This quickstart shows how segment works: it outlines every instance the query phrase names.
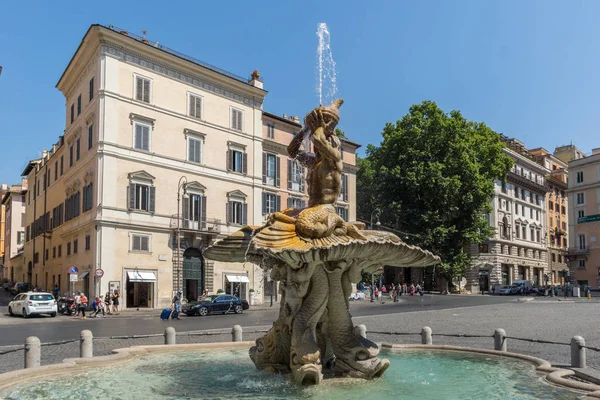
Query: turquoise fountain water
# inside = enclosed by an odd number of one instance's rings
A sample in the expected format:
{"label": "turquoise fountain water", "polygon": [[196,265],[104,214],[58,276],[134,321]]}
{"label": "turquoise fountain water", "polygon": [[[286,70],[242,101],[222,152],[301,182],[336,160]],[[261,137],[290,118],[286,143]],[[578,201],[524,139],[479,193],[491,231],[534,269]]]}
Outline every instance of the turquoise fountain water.
{"label": "turquoise fountain water", "polygon": [[284,376],[271,374],[256,369],[244,350],[214,350],[189,353],[177,353],[143,356],[129,362],[93,369],[66,377],[50,377],[39,381],[19,384],[0,394],[0,398],[16,400],[27,399],[69,400],[96,399],[229,399],[342,399],[346,400],[383,399],[455,400],[480,399],[575,399],[578,394],[548,385],[536,374],[532,365],[518,360],[469,353],[416,350],[386,353],[392,364],[384,376],[376,380],[326,380],[324,384],[306,388],[298,387]]}

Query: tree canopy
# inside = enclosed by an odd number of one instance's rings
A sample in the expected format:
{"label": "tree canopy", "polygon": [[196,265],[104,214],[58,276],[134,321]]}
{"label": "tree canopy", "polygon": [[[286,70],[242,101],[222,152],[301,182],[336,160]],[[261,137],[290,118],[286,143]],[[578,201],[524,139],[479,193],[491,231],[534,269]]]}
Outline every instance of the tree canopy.
{"label": "tree canopy", "polygon": [[336,128],[334,132],[335,132],[335,135],[341,138],[346,138],[344,131],[340,130],[342,129]]}
{"label": "tree canopy", "polygon": [[408,114],[394,124],[387,123],[382,133],[383,139],[379,147],[368,145],[365,158],[358,160],[359,171],[357,177],[357,210],[359,218],[369,221],[374,210],[381,209],[381,224],[410,234],[404,240],[440,255],[443,262],[436,269],[436,274],[449,278],[463,274],[470,260],[463,247],[472,243],[481,243],[493,235],[493,229],[488,226],[486,214],[490,212],[495,180],[504,180],[512,164],[512,159],[503,153],[503,145],[498,135],[483,123],[467,121],[458,110],[446,113],[430,100],[411,107]]}

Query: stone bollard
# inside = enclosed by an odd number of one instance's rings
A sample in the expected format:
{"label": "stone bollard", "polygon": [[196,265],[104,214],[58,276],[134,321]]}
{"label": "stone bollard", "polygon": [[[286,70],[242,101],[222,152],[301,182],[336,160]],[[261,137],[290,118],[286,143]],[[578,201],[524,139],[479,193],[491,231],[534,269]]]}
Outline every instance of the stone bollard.
{"label": "stone bollard", "polygon": [[363,324],[362,324],[354,327],[354,333],[356,337],[361,337],[365,339],[367,338],[367,333],[366,326]]}
{"label": "stone bollard", "polygon": [[241,342],[242,340],[242,327],[239,325],[234,325],[232,329],[232,341],[235,342]]}
{"label": "stone bollard", "polygon": [[24,368],[33,368],[41,366],[41,344],[40,339],[34,336],[31,336],[25,339],[24,364]]}
{"label": "stone bollard", "polygon": [[426,326],[422,328],[421,335],[421,343],[425,345],[432,345],[432,331],[430,327]]}
{"label": "stone bollard", "polygon": [[165,345],[175,345],[176,343],[176,332],[174,328],[172,327],[168,327],[165,329],[164,336],[164,341]]}
{"label": "stone bollard", "polygon": [[570,344],[571,348],[571,368],[586,368],[586,354],[585,341],[583,337],[579,336],[574,336],[571,340]]}
{"label": "stone bollard", "polygon": [[89,358],[93,357],[93,333],[89,330],[83,330],[80,334],[80,358]]}
{"label": "stone bollard", "polygon": [[494,350],[498,351],[507,352],[506,334],[505,330],[501,329],[496,329],[493,336],[494,338]]}

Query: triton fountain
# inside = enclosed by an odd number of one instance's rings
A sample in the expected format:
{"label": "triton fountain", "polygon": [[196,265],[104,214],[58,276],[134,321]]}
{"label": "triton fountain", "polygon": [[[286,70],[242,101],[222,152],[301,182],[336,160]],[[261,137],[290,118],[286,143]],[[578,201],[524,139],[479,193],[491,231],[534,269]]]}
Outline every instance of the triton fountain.
{"label": "triton fountain", "polygon": [[[381,376],[389,365],[388,359],[378,359],[379,348],[375,343],[354,334],[354,327],[348,309],[348,298],[352,290],[351,282],[361,281],[361,272],[374,272],[384,265],[422,267],[438,263],[440,259],[429,252],[407,244],[391,233],[365,230],[364,224],[355,222],[346,223],[336,212],[335,205],[340,193],[343,164],[340,149],[340,140],[333,132],[339,120],[339,109],[344,100],[338,99],[330,105],[316,108],[305,117],[303,130],[296,135],[288,147],[288,154],[307,168],[308,207],[303,209],[288,209],[270,214],[264,227],[247,226],[207,248],[204,254],[207,259],[228,262],[253,262],[270,271],[271,278],[280,282],[281,300],[280,314],[268,334],[256,340],[256,345],[250,349],[250,357],[257,368],[280,373],[291,372],[294,381],[300,385],[317,384],[322,381],[324,366],[335,375],[369,379]],[[304,137],[309,137],[314,149],[314,154],[300,150]]]}

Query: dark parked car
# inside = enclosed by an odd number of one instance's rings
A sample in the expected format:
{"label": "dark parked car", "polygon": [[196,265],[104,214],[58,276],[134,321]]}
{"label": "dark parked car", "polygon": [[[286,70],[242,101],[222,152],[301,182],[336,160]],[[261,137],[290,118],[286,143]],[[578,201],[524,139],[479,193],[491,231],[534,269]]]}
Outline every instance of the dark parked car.
{"label": "dark parked car", "polygon": [[18,282],[10,289],[10,293],[13,295],[18,295],[16,294],[27,292],[32,290],[34,286],[30,283],[24,282]]}
{"label": "dark parked car", "polygon": [[241,300],[235,296],[229,295],[209,295],[197,301],[191,301],[184,305],[182,311],[189,316],[196,315],[205,316],[212,313],[224,313],[222,314],[233,313],[240,314],[249,308],[249,303],[245,300]]}

